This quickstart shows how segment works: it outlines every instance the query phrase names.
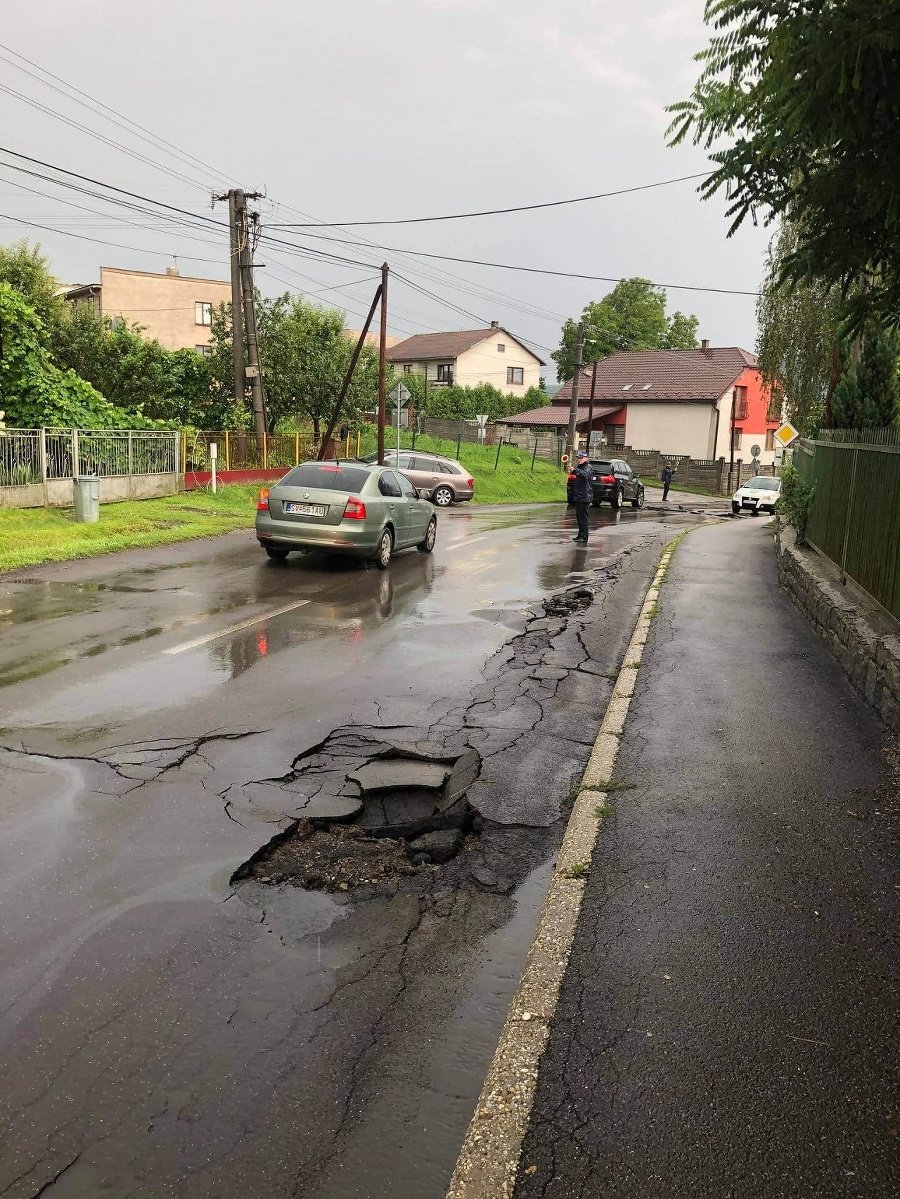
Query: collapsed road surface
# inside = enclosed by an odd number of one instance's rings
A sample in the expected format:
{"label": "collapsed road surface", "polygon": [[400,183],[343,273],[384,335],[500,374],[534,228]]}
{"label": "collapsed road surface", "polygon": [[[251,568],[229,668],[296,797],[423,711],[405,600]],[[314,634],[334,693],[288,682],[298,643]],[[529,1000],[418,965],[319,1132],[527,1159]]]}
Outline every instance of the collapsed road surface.
{"label": "collapsed road surface", "polygon": [[442,517],[437,552],[398,556],[386,573],[310,557],[273,565],[262,559],[251,533],[22,573],[0,582],[0,795],[5,851],[0,887],[0,1193],[4,1196],[276,1196],[426,1199],[443,1195],[526,951],[568,810],[645,589],[665,541],[702,514],[604,513],[587,551],[569,544],[571,519],[559,507],[516,510],[459,510]]}

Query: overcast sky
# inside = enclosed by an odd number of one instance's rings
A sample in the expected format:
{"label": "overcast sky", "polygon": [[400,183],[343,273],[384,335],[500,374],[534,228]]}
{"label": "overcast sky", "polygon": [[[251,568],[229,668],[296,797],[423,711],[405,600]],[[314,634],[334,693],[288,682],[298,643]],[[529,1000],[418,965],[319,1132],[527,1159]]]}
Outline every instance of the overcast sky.
{"label": "overcast sky", "polygon": [[[223,206],[210,209],[210,191],[236,185],[267,192],[260,207],[265,225],[310,219],[328,222],[419,216],[541,202],[650,183],[703,170],[707,160],[700,149],[665,147],[666,104],[686,96],[698,70],[691,57],[705,42],[701,0],[554,0],[330,0],[191,1],[78,0],[20,1],[0,38],[7,46],[178,148],[189,161],[177,159],[1,60],[0,142],[8,148],[209,217],[223,218]],[[359,325],[373,288],[369,266],[324,262],[313,250],[326,249],[366,264],[388,263],[441,300],[430,299],[396,278],[391,288],[391,331],[396,334],[475,327],[492,319],[544,348],[558,345],[560,322],[612,286],[401,256],[404,249],[618,278],[638,274],[662,283],[753,291],[759,284],[768,231],[750,227],[728,240],[723,201],[701,203],[691,182],[547,211],[421,225],[320,231],[356,244],[332,243],[274,229],[299,250],[263,243],[258,283],[267,294],[289,287],[346,310],[348,324]],[[101,264],[162,271],[177,256],[181,273],[227,278],[226,230],[140,227],[159,223],[16,172],[0,154],[0,237],[5,243],[24,235],[40,240],[60,280],[96,281]],[[754,298],[670,290],[668,307],[696,313],[711,343],[755,348]],[[112,147],[11,95],[9,88],[127,148]],[[9,215],[131,248],[124,249],[11,223]],[[21,190],[15,183],[82,204],[90,213]],[[158,161],[166,170],[137,160],[136,153]]]}

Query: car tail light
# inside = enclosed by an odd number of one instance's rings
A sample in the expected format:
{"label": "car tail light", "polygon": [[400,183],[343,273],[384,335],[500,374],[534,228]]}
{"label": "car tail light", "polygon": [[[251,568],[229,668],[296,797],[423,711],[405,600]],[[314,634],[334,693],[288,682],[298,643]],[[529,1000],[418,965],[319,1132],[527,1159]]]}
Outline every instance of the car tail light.
{"label": "car tail light", "polygon": [[473,489],[474,487],[474,479],[470,477],[467,481],[467,485],[468,487]]}
{"label": "car tail light", "polygon": [[269,488],[264,488],[259,491],[257,506],[257,511],[269,511]]}
{"label": "car tail light", "polygon": [[343,519],[363,520],[366,519],[366,507],[363,501],[356,497],[352,496],[348,498],[343,515]]}
{"label": "car tail light", "polygon": [[611,484],[615,483],[615,475],[604,475],[600,477],[600,482],[606,484]]}

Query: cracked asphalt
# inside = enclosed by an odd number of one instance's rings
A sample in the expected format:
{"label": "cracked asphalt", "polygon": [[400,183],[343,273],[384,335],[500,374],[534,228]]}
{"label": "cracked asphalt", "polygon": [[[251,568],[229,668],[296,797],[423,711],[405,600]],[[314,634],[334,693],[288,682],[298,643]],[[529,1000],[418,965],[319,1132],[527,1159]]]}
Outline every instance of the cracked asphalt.
{"label": "cracked asphalt", "polygon": [[[427,1199],[443,1195],[532,934],[568,808],[571,783],[582,771],[646,586],[666,540],[701,517],[685,512],[601,513],[588,551],[570,545],[572,519],[561,507],[443,513],[435,555],[400,555],[386,573],[309,557],[269,565],[249,533],[23,572],[0,581],[0,799],[6,852],[0,882],[0,1193],[10,1199],[149,1196]],[[335,814],[340,780],[365,761],[358,750],[367,738],[434,754],[478,750],[482,769],[467,797],[484,822],[475,849],[384,894],[337,895],[231,879],[238,867],[300,816]],[[589,587],[589,606],[565,616],[541,606],[550,593]]]}
{"label": "cracked asphalt", "polygon": [[668,1199],[688,1195],[722,1199],[888,1199],[900,1186],[897,1055],[898,919],[897,849],[900,759],[885,730],[779,587],[770,533],[758,521],[744,520],[696,529],[679,545],[661,595],[629,714],[608,816],[603,820],[520,1161],[516,1199]]}

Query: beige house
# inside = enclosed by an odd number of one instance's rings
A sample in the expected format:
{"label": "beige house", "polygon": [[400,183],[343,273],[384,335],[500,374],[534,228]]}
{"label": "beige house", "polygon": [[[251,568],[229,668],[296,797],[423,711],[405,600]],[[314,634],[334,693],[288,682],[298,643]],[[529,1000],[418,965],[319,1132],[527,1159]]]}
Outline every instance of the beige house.
{"label": "beige house", "polygon": [[66,289],[65,298],[75,307],[89,307],[98,314],[113,318],[120,317],[144,327],[146,338],[158,340],[162,346],[170,350],[189,348],[207,354],[211,336],[212,310],[221,304],[231,302],[231,282],[182,276],[176,268],[169,268],[162,274],[101,266],[99,284],[88,284]]}
{"label": "beige house", "polygon": [[522,396],[530,387],[540,387],[540,371],[545,362],[495,321],[490,327],[474,330],[416,335],[401,342],[388,351],[387,358],[398,373],[414,373],[425,376],[429,386],[475,386],[482,383],[490,384],[506,394]]}

